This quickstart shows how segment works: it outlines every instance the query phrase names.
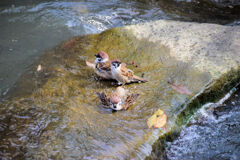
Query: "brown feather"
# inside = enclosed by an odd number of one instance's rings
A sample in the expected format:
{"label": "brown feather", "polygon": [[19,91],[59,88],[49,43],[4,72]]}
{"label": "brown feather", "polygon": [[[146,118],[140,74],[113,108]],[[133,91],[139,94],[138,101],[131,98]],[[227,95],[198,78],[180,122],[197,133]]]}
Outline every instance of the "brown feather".
{"label": "brown feather", "polygon": [[142,78],[135,75],[134,76],[134,72],[131,70],[127,68],[126,69],[126,65],[124,62],[122,66],[121,64],[121,74],[126,77],[128,77],[126,78],[132,82],[148,82],[148,81]]}
{"label": "brown feather", "polygon": [[98,63],[96,64],[96,68],[99,69],[107,71],[111,71],[111,63],[112,62],[108,61],[104,63]]}
{"label": "brown feather", "polygon": [[104,106],[110,106],[110,100],[109,99],[104,92],[101,93],[97,92],[97,95],[98,97],[101,101]]}
{"label": "brown feather", "polygon": [[127,97],[125,101],[125,105],[124,103],[123,109],[125,109],[125,110],[138,98],[139,94],[132,94],[128,96]]}
{"label": "brown feather", "polygon": [[112,104],[116,104],[120,102],[121,100],[118,93],[117,92],[113,92],[115,93],[110,94],[109,98],[110,97],[109,99]]}
{"label": "brown feather", "polygon": [[147,82],[149,81],[147,80],[135,75],[133,75],[133,81]]}
{"label": "brown feather", "polygon": [[132,79],[134,74],[135,73],[131,70],[125,67],[125,65],[121,65],[121,74],[124,76],[129,77],[127,78]]}

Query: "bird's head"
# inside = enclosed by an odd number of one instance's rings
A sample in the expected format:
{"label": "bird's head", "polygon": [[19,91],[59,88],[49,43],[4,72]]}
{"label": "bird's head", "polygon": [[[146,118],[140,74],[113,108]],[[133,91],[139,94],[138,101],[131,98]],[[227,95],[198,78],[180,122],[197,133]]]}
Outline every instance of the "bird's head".
{"label": "bird's head", "polygon": [[98,63],[103,63],[109,60],[109,57],[107,53],[102,51],[101,51],[96,54],[95,55],[96,59],[95,62]]}
{"label": "bird's head", "polygon": [[113,94],[115,95],[111,95],[110,98],[111,106],[110,107],[114,110],[121,110],[122,109],[120,104],[121,102],[121,98],[117,95]]}
{"label": "bird's head", "polygon": [[113,60],[111,63],[111,67],[115,68],[116,70],[119,66],[120,68],[121,62],[120,60]]}

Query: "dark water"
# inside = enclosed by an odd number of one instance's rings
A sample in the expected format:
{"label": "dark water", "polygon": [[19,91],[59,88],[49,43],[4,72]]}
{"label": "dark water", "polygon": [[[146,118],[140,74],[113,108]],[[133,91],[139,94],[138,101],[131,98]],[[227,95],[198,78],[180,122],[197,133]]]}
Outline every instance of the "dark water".
{"label": "dark water", "polygon": [[218,0],[154,0],[154,3],[161,7],[162,10],[167,13],[177,15],[176,19],[183,21],[190,21],[206,23],[213,23],[226,24],[232,21],[232,24],[237,25],[239,25],[240,7],[240,1],[236,0],[229,0],[224,1]]}
{"label": "dark water", "polygon": [[177,138],[174,142],[168,143],[168,147],[166,151],[168,159],[175,160],[196,160],[194,159],[203,160],[217,159],[222,160],[238,160],[240,157],[240,101],[240,91],[238,86],[238,91],[232,95],[230,99],[228,100],[222,105],[214,107],[215,106],[207,107],[207,109],[202,109],[198,116],[185,128],[182,131],[179,138]]}

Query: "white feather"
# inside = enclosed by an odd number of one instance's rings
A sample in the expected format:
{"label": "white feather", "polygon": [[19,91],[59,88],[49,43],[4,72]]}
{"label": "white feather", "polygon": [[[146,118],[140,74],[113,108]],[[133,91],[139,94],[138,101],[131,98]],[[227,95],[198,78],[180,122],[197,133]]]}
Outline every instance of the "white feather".
{"label": "white feather", "polygon": [[115,66],[111,65],[111,69],[113,77],[116,79],[118,79],[118,78],[120,71],[121,65],[120,63],[119,67],[115,68]]}

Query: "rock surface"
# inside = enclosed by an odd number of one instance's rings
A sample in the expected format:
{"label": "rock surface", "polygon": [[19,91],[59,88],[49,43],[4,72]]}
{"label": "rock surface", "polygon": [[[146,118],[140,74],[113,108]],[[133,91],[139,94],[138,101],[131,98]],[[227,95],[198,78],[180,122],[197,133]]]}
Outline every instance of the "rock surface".
{"label": "rock surface", "polygon": [[[179,131],[200,106],[209,102],[214,102],[218,100],[239,82],[240,76],[240,27],[223,26],[211,24],[202,24],[160,20],[154,22],[111,29],[99,34],[76,37],[47,52],[27,73],[23,75],[9,95],[8,99],[3,100],[0,105],[2,120],[0,137],[5,140],[0,142],[0,146],[8,148],[3,149],[6,156],[16,152],[26,158],[33,158],[74,159],[78,158],[85,159],[143,159],[151,153],[153,144],[159,138],[170,136]],[[135,104],[126,111],[113,113],[102,108],[96,96],[96,92],[116,90],[111,82],[98,79],[93,72],[85,64],[85,59],[93,60],[94,54],[101,50],[109,53],[111,59],[118,58],[127,63],[129,68],[133,69],[137,75],[143,74],[149,81],[148,83],[127,85],[126,88],[135,93],[139,93],[140,97]],[[159,109],[163,109],[169,119],[165,130],[157,129],[147,129],[147,119]],[[169,86],[169,82],[184,86],[194,94],[184,95],[177,92]],[[37,66],[41,64],[42,71],[37,71]],[[23,144],[21,148],[16,145],[10,145],[14,143]],[[21,121],[24,119],[32,116],[31,120]],[[154,146],[154,152],[160,149]],[[133,61],[138,67],[131,65]],[[12,129],[3,126],[13,126]],[[14,134],[4,134],[10,132]]]}
{"label": "rock surface", "polygon": [[166,46],[170,49],[170,55],[180,61],[188,63],[194,68],[202,72],[208,72],[214,77],[218,77],[223,74],[227,72],[232,68],[238,68],[240,60],[239,58],[240,54],[239,50],[240,48],[240,40],[238,37],[240,36],[239,27],[232,27],[224,26],[213,24],[207,24],[191,23],[171,21],[156,21],[156,22],[126,27],[126,29],[133,33],[138,39],[145,39],[151,42],[160,44]]}

